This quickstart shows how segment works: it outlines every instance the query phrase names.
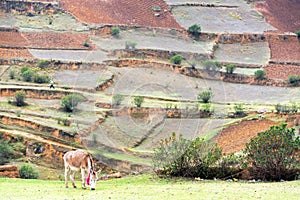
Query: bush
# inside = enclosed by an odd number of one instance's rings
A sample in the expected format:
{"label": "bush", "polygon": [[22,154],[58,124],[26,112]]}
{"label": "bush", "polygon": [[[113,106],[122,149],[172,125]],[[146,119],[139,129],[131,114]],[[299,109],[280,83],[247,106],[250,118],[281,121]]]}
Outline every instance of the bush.
{"label": "bush", "polygon": [[121,104],[121,103],[124,99],[124,96],[120,94],[117,94],[113,96],[112,100],[112,104],[117,106]]}
{"label": "bush", "polygon": [[201,108],[201,111],[204,112],[208,113],[212,113],[212,105],[209,103],[205,103],[207,104],[203,104]]}
{"label": "bush", "polygon": [[45,75],[40,75],[35,73],[33,76],[33,81],[36,83],[49,83],[50,79],[49,76]]}
{"label": "bush", "polygon": [[209,60],[207,60],[203,62],[203,67],[204,65],[205,70],[211,70],[215,71],[221,69],[222,67],[222,65],[217,61]]}
{"label": "bush", "polygon": [[12,69],[11,69],[9,74],[10,78],[10,79],[14,79],[15,77],[15,71]]}
{"label": "bush", "polygon": [[141,106],[144,101],[144,97],[140,96],[136,96],[135,98],[134,96],[133,102],[137,107],[141,107]]}
{"label": "bush", "polygon": [[85,47],[90,47],[89,43],[86,41],[85,41],[83,45]]}
{"label": "bush", "polygon": [[200,36],[201,32],[201,26],[197,24],[193,24],[195,25],[190,26],[187,31],[189,31],[187,32],[197,38]]}
{"label": "bush", "polygon": [[37,179],[39,175],[37,171],[33,169],[30,165],[22,165],[19,170],[20,178],[27,179]]}
{"label": "bush", "polygon": [[255,71],[254,75],[256,80],[263,80],[265,78],[266,74],[264,70],[259,70]]}
{"label": "bush", "polygon": [[29,69],[28,70],[23,72],[21,75],[22,76],[24,81],[29,82],[31,82],[33,77],[35,74],[34,72]]}
{"label": "bush", "polygon": [[112,36],[117,37],[119,37],[120,31],[121,30],[117,27],[113,27],[111,31]]}
{"label": "bush", "polygon": [[298,38],[299,41],[300,39],[300,30],[296,32],[296,34]]}
{"label": "bush", "polygon": [[160,141],[159,147],[154,150],[154,154],[153,158],[154,168],[155,172],[160,174],[174,176],[193,177],[214,178],[215,176],[213,168],[221,157],[222,153],[221,149],[216,146],[216,144],[207,142],[202,138],[197,138],[194,140],[190,140],[184,139],[181,134],[177,139],[175,132],[171,137]]}
{"label": "bush", "polygon": [[20,71],[21,75],[24,73],[24,72],[29,70],[29,67],[27,66],[23,66]]}
{"label": "bush", "polygon": [[83,97],[77,94],[70,94],[65,96],[61,99],[62,107],[65,110],[63,111],[69,112],[73,112],[73,111],[79,103],[83,101]]}
{"label": "bush", "polygon": [[253,168],[251,172],[254,177],[258,179],[273,181],[278,181],[282,179],[287,180],[293,180],[300,171],[299,155],[300,145],[300,141],[299,137],[295,137],[295,130],[287,128],[287,124],[281,124],[283,125],[273,126],[268,130],[264,132],[258,133],[257,137],[252,138],[250,142],[246,144],[244,152],[248,161],[247,165]]}
{"label": "bush", "polygon": [[13,156],[14,150],[12,146],[10,145],[8,141],[4,140],[1,137],[0,139],[0,165],[2,165],[9,162],[12,156]]}
{"label": "bush", "polygon": [[202,92],[198,94],[197,99],[198,101],[202,101],[204,103],[209,103],[212,97],[213,97],[213,93],[209,88],[208,90],[202,91]]}
{"label": "bush", "polygon": [[298,85],[298,84],[300,81],[300,76],[290,75],[292,76],[289,76],[288,80],[289,84],[293,85],[294,86]]}
{"label": "bush", "polygon": [[235,114],[235,115],[239,116],[243,116],[245,113],[244,108],[242,104],[237,104],[234,106]]}
{"label": "bush", "polygon": [[179,54],[175,55],[170,58],[170,62],[173,64],[177,64],[180,65],[183,59],[184,58],[180,55]]}
{"label": "bush", "polygon": [[40,60],[38,63],[38,67],[41,69],[46,69],[44,68],[48,67],[48,65],[52,62],[45,60]]}
{"label": "bush", "polygon": [[24,106],[25,104],[25,102],[26,92],[22,90],[21,91],[17,91],[15,94],[15,102],[17,106]]}
{"label": "bush", "polygon": [[135,49],[135,48],[137,44],[136,42],[128,41],[126,41],[125,44],[125,48],[126,50],[131,49]]}
{"label": "bush", "polygon": [[234,70],[236,69],[236,65],[232,64],[229,64],[225,66],[226,70],[226,73],[229,74],[233,74]]}

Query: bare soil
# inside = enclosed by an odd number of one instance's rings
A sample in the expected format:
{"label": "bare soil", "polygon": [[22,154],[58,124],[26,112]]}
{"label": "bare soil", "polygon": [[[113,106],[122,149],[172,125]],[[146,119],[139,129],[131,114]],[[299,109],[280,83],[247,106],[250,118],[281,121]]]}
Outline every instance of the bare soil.
{"label": "bare soil", "polygon": [[28,49],[18,49],[4,48],[0,48],[0,58],[6,58],[4,59],[13,58],[34,58],[30,52],[29,53]]}
{"label": "bare soil", "polygon": [[266,0],[263,2],[258,2],[255,6],[256,9],[264,15],[265,15],[267,22],[271,24],[273,26],[282,31],[286,31],[295,32],[299,30],[300,30],[300,1],[298,0]]}
{"label": "bare soil", "polygon": [[228,154],[237,152],[245,148],[245,144],[249,142],[251,138],[256,136],[258,132],[262,132],[269,129],[272,126],[277,124],[278,123],[268,120],[249,120],[251,121],[246,120],[248,121],[243,121],[240,123],[232,125],[227,128],[223,129],[220,134],[217,135],[213,140],[222,148],[224,153]]}
{"label": "bare soil", "polygon": [[293,75],[297,75],[300,76],[300,66],[292,65],[285,65],[275,64],[271,64],[264,68],[264,69],[268,78],[279,79],[288,80],[289,76]]}
{"label": "bare soil", "polygon": [[[181,29],[180,25],[178,24],[170,13],[168,5],[162,0],[142,0],[138,1],[130,0],[125,0],[121,1],[117,0],[103,1],[86,1],[82,2],[81,0],[60,0],[62,7],[70,12],[74,15],[81,21],[89,23],[100,24],[111,24],[120,25],[122,24],[130,26],[140,26],[155,27],[170,28]],[[153,11],[157,8],[161,11]],[[155,16],[155,13],[159,13],[159,16]]]}

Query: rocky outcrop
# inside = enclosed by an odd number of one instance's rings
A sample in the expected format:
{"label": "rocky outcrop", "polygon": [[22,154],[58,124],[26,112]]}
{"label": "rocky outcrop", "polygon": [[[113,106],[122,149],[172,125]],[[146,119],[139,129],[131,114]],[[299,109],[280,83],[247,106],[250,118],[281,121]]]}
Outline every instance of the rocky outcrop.
{"label": "rocky outcrop", "polygon": [[0,166],[0,177],[18,178],[19,178],[19,174],[18,169],[16,166],[10,165],[2,165],[4,166]]}

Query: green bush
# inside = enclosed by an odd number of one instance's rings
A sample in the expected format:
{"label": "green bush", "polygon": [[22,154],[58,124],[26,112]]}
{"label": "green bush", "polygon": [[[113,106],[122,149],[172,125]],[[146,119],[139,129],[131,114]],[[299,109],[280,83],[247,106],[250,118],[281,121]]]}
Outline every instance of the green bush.
{"label": "green bush", "polygon": [[183,59],[184,58],[180,55],[179,54],[175,55],[170,58],[170,62],[173,64],[177,64],[180,65]]}
{"label": "green bush", "polygon": [[29,70],[29,67],[27,66],[23,66],[20,71],[21,75],[24,73],[24,72]]}
{"label": "green bush", "polygon": [[120,94],[117,94],[113,96],[112,99],[112,104],[117,106],[121,104],[121,103],[124,99],[124,96]]}
{"label": "green bush", "polygon": [[48,67],[51,62],[46,60],[41,60],[38,62],[38,66],[40,69],[44,69]]}
{"label": "green bush", "polygon": [[234,70],[236,69],[236,65],[234,64],[229,64],[225,66],[226,72],[228,74],[233,74]]}
{"label": "green bush", "polygon": [[40,75],[36,73],[33,75],[33,81],[36,83],[41,83],[39,84],[44,83],[49,83],[50,79],[49,76],[45,75]]}
{"label": "green bush", "polygon": [[197,38],[200,36],[201,32],[201,26],[197,24],[193,24],[195,25],[190,26],[187,31],[189,31],[187,32]]}
{"label": "green bush", "polygon": [[246,155],[246,160],[248,160],[248,167],[251,167],[251,172],[253,176],[257,179],[267,180],[272,181],[278,181],[282,179],[287,180],[293,180],[300,171],[299,155],[300,145],[300,138],[295,136],[295,130],[287,128],[286,124],[276,126],[272,126],[269,130],[259,133],[258,133],[257,137],[252,138],[250,142],[246,144],[246,147],[244,151]]}
{"label": "green bush", "polygon": [[298,38],[299,41],[300,39],[300,30],[296,32],[296,34]]}
{"label": "green bush", "polygon": [[259,70],[255,71],[254,75],[256,80],[263,80],[265,78],[266,74],[264,70]]}
{"label": "green bush", "polygon": [[237,104],[234,106],[235,114],[236,115],[241,116],[245,114],[244,108],[242,104]]}
{"label": "green bush", "polygon": [[203,67],[204,65],[205,70],[214,70],[214,71],[218,70],[222,68],[222,65],[217,61],[211,60],[207,60],[203,62]]}
{"label": "green bush", "polygon": [[111,33],[114,37],[118,37],[120,33],[120,29],[117,27],[113,27],[111,31]]}
{"label": "green bush", "polygon": [[70,94],[65,96],[61,99],[62,107],[65,110],[63,111],[69,112],[73,112],[75,108],[76,108],[79,103],[83,101],[83,97],[77,94]]}
{"label": "green bush", "polygon": [[33,77],[35,74],[34,72],[29,69],[28,70],[23,72],[21,75],[22,76],[24,81],[29,82],[31,82]]}
{"label": "green bush", "polygon": [[17,106],[23,106],[25,105],[25,101],[26,93],[24,90],[19,90],[21,91],[17,91],[15,94],[15,102]]}
{"label": "green bush", "polygon": [[85,41],[83,45],[85,47],[90,47],[89,43],[86,41]]}
{"label": "green bush", "polygon": [[39,177],[39,173],[35,170],[29,165],[23,165],[19,168],[19,172],[20,178],[25,179],[37,179]]}
{"label": "green bush", "polygon": [[174,132],[171,137],[161,141],[158,147],[154,150],[154,154],[153,158],[154,168],[155,172],[160,174],[173,176],[194,177],[211,178],[216,177],[213,168],[217,165],[217,161],[221,158],[222,152],[220,148],[216,146],[216,144],[205,141],[203,138],[197,138],[193,140],[184,139],[181,134],[178,138]]}
{"label": "green bush", "polygon": [[202,91],[202,92],[198,94],[197,99],[197,100],[202,102],[205,103],[209,103],[212,97],[213,97],[213,93],[209,88],[208,90]]}
{"label": "green bush", "polygon": [[11,69],[9,74],[10,78],[11,79],[15,79],[15,70]]}
{"label": "green bush", "polygon": [[133,98],[133,102],[137,107],[141,107],[141,106],[144,101],[144,97],[140,96],[137,96]]}
{"label": "green bush", "polygon": [[135,48],[137,44],[136,42],[128,41],[126,41],[125,44],[125,48],[126,50],[131,49],[135,49]]}
{"label": "green bush", "polygon": [[293,85],[294,86],[298,85],[299,82],[300,84],[300,76],[292,75],[290,76],[289,76],[288,80],[289,84]]}
{"label": "green bush", "polygon": [[1,138],[0,139],[0,165],[2,165],[9,162],[10,161],[12,157],[14,152],[14,148],[11,146],[9,142]]}

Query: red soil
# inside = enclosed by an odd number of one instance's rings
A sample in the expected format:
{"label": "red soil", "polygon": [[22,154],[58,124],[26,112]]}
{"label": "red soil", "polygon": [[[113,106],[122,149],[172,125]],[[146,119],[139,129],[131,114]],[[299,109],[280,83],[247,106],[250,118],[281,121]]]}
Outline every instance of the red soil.
{"label": "red soil", "polygon": [[241,123],[232,125],[227,128],[223,129],[221,132],[214,140],[218,145],[220,147],[224,150],[222,151],[227,154],[237,152],[245,148],[245,144],[249,142],[251,138],[256,136],[258,132],[262,132],[269,129],[272,126],[277,124],[278,123],[268,120],[252,120],[250,121],[242,121]]}
{"label": "red soil", "polygon": [[79,34],[59,33],[22,33],[22,36],[28,41],[29,47],[33,48],[37,48],[58,49],[88,49],[88,47],[86,47],[82,44],[84,44],[86,40],[88,44],[92,44],[89,40],[89,35],[87,34]]}
{"label": "red soil", "polygon": [[8,59],[13,58],[34,58],[27,49],[18,49],[4,48],[0,48],[0,58]]}
{"label": "red soil", "polygon": [[300,43],[297,38],[298,37],[289,37],[286,39],[283,38],[283,36],[270,35],[270,37],[268,37],[268,40],[271,52],[271,60],[278,61],[287,61],[300,62]]}
{"label": "red soil", "polygon": [[275,64],[271,64],[267,66],[264,69],[268,78],[277,79],[288,80],[289,76],[292,75],[296,75],[300,76],[300,66],[292,65],[285,65]]}
{"label": "red soil", "polygon": [[23,47],[27,46],[27,42],[26,41],[19,32],[0,32],[0,46],[3,47]]}
{"label": "red soil", "polygon": [[264,15],[265,15],[267,22],[278,29],[284,31],[296,32],[296,31],[300,30],[300,0],[265,0],[265,2],[260,2],[255,5],[256,9]]}
{"label": "red soil", "polygon": [[[140,1],[132,0],[102,0],[98,1],[92,0],[88,0],[84,1],[80,0],[60,0],[61,5],[64,9],[69,11],[74,15],[81,21],[89,23],[102,24],[113,24],[118,25],[137,26],[156,27],[167,28],[182,29],[176,21],[171,14],[169,6],[162,0],[138,0]],[[160,7],[160,11],[151,11],[156,7]],[[159,16],[155,16],[155,13],[159,13]]]}

